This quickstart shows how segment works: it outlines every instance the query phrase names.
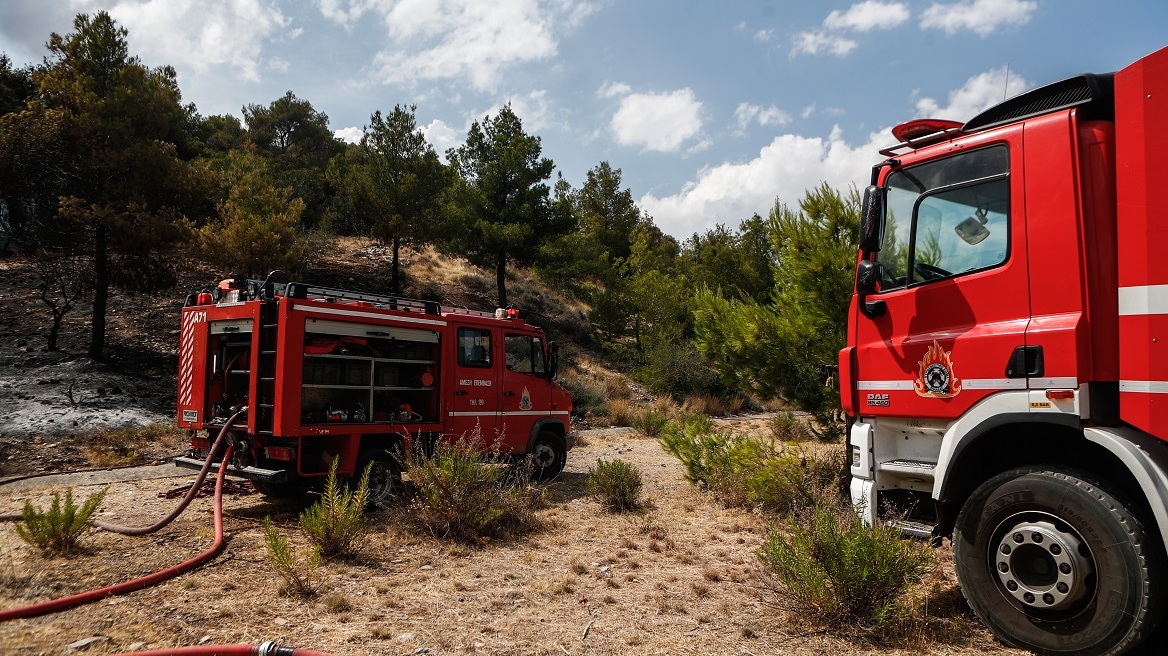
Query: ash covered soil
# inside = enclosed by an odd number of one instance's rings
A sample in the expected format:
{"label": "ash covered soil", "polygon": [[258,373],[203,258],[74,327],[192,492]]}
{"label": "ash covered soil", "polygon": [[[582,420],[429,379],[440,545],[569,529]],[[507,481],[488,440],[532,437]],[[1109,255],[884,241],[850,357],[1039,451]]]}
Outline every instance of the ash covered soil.
{"label": "ash covered soil", "polygon": [[[98,362],[85,357],[91,325],[89,304],[82,304],[65,317],[56,352],[47,349],[47,334],[52,321],[48,307],[40,298],[38,279],[29,260],[16,256],[0,259],[0,476],[68,470],[93,465],[82,452],[103,431],[132,425],[173,424],[178,314],[183,301],[175,291],[136,295],[113,289],[109,303],[106,360]],[[165,456],[174,445],[161,444],[157,454],[144,454],[144,459]]]}

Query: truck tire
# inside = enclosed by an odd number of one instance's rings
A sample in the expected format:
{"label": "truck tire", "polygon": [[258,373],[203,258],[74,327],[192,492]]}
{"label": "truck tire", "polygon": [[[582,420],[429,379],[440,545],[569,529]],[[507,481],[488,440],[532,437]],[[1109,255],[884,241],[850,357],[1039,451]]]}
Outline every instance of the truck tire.
{"label": "truck tire", "polygon": [[398,456],[394,452],[384,449],[375,449],[364,452],[359,456],[354,474],[353,486],[357,485],[367,466],[371,466],[368,484],[368,504],[372,505],[388,501],[399,493],[402,487],[402,479],[401,462]]}
{"label": "truck tire", "polygon": [[565,440],[556,433],[541,431],[532,446],[528,458],[532,468],[531,475],[534,480],[549,480],[558,476],[562,471],[566,463],[567,450]]}
{"label": "truck tire", "polygon": [[1118,655],[1138,645],[1152,629],[1159,615],[1158,585],[1162,550],[1154,535],[1149,537],[1134,513],[1107,490],[1082,474],[1051,468],[1028,467],[1009,471],[992,478],[976,489],[959,513],[952,538],[955,566],[962,592],[972,609],[997,637],[1008,644],[1043,654]]}

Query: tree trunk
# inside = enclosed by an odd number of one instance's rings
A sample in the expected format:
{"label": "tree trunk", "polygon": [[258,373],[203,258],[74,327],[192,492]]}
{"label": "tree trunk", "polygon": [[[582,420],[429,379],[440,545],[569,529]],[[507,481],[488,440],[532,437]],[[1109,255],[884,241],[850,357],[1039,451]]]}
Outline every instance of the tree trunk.
{"label": "tree trunk", "polygon": [[506,281],[505,277],[506,267],[506,255],[501,255],[497,263],[496,270],[498,297],[498,301],[499,307],[507,308],[507,304]]}
{"label": "tree trunk", "polygon": [[391,291],[395,295],[400,294],[399,269],[400,236],[395,235],[392,240],[392,254],[391,277],[390,285]]}
{"label": "tree trunk", "polygon": [[91,340],[88,355],[92,359],[101,360],[103,356],[106,324],[106,314],[109,286],[108,258],[105,227],[100,225],[96,228],[94,258],[94,295]]}

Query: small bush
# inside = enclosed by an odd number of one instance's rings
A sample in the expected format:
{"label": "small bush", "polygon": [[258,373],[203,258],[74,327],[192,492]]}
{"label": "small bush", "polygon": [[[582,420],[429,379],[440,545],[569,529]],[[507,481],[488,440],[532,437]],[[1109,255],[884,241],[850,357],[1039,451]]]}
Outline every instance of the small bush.
{"label": "small bush", "polygon": [[631,426],[648,437],[658,437],[669,420],[667,416],[663,411],[651,406],[648,406],[643,408],[638,412],[633,415]]}
{"label": "small bush", "polygon": [[585,486],[591,495],[599,498],[605,507],[616,512],[634,510],[640,506],[639,499],[643,484],[640,472],[630,464],[620,459],[615,459],[610,461],[598,460],[595,468],[590,468]]}
{"label": "small bush", "polygon": [[579,414],[591,412],[595,414],[606,415],[610,412],[602,389],[588,377],[576,371],[565,371],[558,381],[571,393],[573,405],[573,412]]}
{"label": "small bush", "polygon": [[821,489],[835,489],[839,474],[837,458],[818,459],[772,442],[764,442],[745,436],[712,430],[712,420],[703,415],[685,415],[680,421],[667,424],[659,438],[664,449],[679,459],[685,467],[687,480],[707,489],[722,503],[728,506],[757,507],[772,511],[783,511],[809,506]]}
{"label": "small bush", "polygon": [[784,442],[800,441],[809,439],[813,436],[807,424],[789,410],[782,410],[777,412],[771,421],[770,430],[775,439]]}
{"label": "small bush", "polygon": [[613,426],[632,426],[635,420],[636,414],[636,408],[630,401],[623,399],[613,399],[608,402],[609,420]]}
{"label": "small bush", "polygon": [[537,526],[534,510],[540,498],[538,491],[531,486],[528,475],[515,469],[507,470],[483,461],[476,433],[456,441],[439,441],[431,458],[413,457],[408,461],[406,472],[418,492],[410,505],[410,514],[434,535],[472,542],[487,537],[499,537],[527,532]]}
{"label": "small bush", "polygon": [[366,533],[367,519],[364,512],[368,502],[368,480],[371,468],[366,466],[355,491],[339,483],[336,476],[337,462],[334,458],[321,498],[300,514],[301,527],[325,559],[355,556],[360,538]]}
{"label": "small bush", "polygon": [[910,586],[920,580],[932,565],[934,556],[926,543],[902,539],[898,529],[885,525],[865,526],[847,502],[834,498],[819,497],[811,509],[789,515],[785,522],[771,525],[767,539],[757,553],[765,567],[764,581],[787,608],[826,625],[847,624],[878,632],[888,632],[907,610],[903,605],[903,596]]}
{"label": "small bush", "polygon": [[60,492],[55,492],[50,507],[46,510],[34,507],[30,501],[26,500],[23,507],[21,522],[15,526],[18,536],[27,543],[41,550],[43,555],[67,554],[76,549],[80,536],[87,526],[90,518],[105,497],[106,488],[89,496],[79,509],[74,502],[71,488],[66,491],[63,505]]}
{"label": "small bush", "polygon": [[263,528],[268,557],[282,579],[281,592],[285,594],[308,597],[318,594],[320,586],[316,574],[320,559],[320,548],[312,544],[306,558],[299,557],[287,539],[278,532],[272,524],[269,517],[263,519]]}

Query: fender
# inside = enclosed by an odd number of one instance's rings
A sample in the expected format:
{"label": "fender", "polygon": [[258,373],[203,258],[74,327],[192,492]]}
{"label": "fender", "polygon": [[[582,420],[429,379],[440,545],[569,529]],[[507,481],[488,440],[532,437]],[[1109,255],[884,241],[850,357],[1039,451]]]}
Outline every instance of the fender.
{"label": "fender", "polygon": [[567,433],[565,425],[561,419],[554,417],[545,417],[536,421],[529,437],[525,453],[530,453],[538,436],[542,431],[547,430],[562,436],[566,444],[566,449],[570,451],[573,447],[574,440],[574,436]]}
{"label": "fender", "polygon": [[975,405],[963,415],[949,425],[943,437],[934,475],[933,499],[945,499],[953,466],[960,461],[964,452],[981,437],[995,428],[1010,424],[1051,424],[1079,430],[1081,420],[1077,413],[1030,413],[1029,408],[1029,393],[1025,391],[1004,392],[988,397]]}
{"label": "fender", "polygon": [[1137,429],[1125,427],[1108,428],[1087,428],[1082,431],[1086,439],[1105,448],[1119,459],[1130,472],[1139,485],[1148,502],[1160,531],[1162,543],[1168,547],[1168,508],[1165,504],[1168,499],[1168,444]]}

